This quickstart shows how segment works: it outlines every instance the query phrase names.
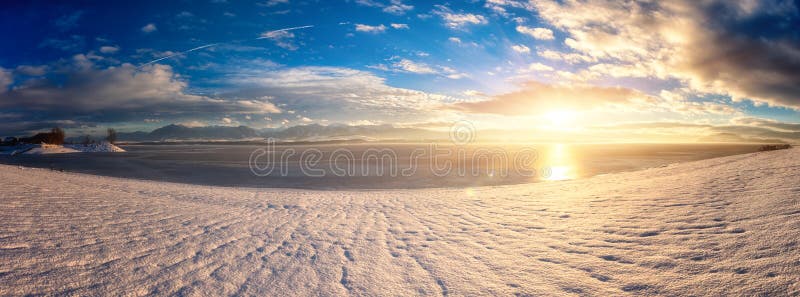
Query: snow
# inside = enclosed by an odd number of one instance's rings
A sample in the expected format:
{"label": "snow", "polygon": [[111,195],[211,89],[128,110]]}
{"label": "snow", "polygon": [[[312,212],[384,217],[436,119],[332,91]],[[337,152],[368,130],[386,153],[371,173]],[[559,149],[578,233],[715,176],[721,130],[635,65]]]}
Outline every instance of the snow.
{"label": "snow", "polygon": [[11,154],[23,153],[21,154],[54,154],[69,153],[73,153],[78,152],[77,150],[59,145],[41,144],[37,145],[30,145],[21,149],[16,152]]}
{"label": "snow", "polygon": [[465,296],[486,295],[515,296],[742,295],[799,295],[800,285],[800,148],[689,162],[641,171],[605,175],[579,180],[481,188],[360,191],[325,191],[215,187],[121,179],[0,165],[0,295],[212,295],[285,296],[298,295]]}
{"label": "snow", "polygon": [[101,143],[87,144],[67,144],[63,145],[41,144],[21,144],[9,147],[4,147],[0,150],[0,154],[8,154],[12,155],[23,154],[55,154],[68,153],[91,152],[125,152],[125,150],[113,144],[106,142]]}
{"label": "snow", "polygon": [[111,143],[107,142],[100,142],[102,143],[82,144],[69,144],[64,146],[70,148],[71,148],[77,151],[84,152],[125,152],[125,150]]}

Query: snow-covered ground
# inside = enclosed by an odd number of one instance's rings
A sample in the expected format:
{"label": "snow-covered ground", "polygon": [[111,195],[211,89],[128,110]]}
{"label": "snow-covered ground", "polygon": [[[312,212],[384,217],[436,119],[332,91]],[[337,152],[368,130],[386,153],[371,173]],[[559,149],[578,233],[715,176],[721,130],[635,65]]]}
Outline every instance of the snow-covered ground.
{"label": "snow-covered ground", "polygon": [[8,154],[12,155],[23,154],[55,154],[68,153],[91,152],[125,152],[125,150],[113,144],[106,142],[101,143],[85,144],[67,144],[63,145],[41,144],[21,144],[13,146],[4,147],[0,147],[0,154]]}
{"label": "snow-covered ground", "polygon": [[620,296],[630,295],[763,296],[800,295],[800,148],[718,158],[640,171],[599,176],[581,180],[483,188],[362,191],[326,191],[239,189],[129,180],[0,165],[0,295],[142,295],[213,296],[226,295],[285,296],[292,295],[469,296],[484,295],[515,296],[565,295]]}
{"label": "snow-covered ground", "polygon": [[125,152],[125,150],[111,143],[107,142],[99,142],[101,143],[83,144],[65,144],[64,147],[73,149],[80,152]]}

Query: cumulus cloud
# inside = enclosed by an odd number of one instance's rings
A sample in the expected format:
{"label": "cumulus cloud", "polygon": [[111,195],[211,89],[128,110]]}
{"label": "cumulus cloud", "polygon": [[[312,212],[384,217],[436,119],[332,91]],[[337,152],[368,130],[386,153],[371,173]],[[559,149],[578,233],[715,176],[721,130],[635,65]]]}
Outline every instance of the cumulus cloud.
{"label": "cumulus cloud", "polygon": [[116,53],[120,48],[117,46],[102,46],[98,49],[101,53],[110,54]]}
{"label": "cumulus cloud", "polygon": [[439,65],[429,65],[429,64],[395,56],[387,60],[392,62],[388,65],[384,64],[372,65],[366,67],[370,68],[385,71],[408,73],[437,75],[453,79],[461,79],[469,76],[468,74],[459,72],[459,71],[450,67]]}
{"label": "cumulus cloud", "polygon": [[281,110],[267,100],[259,99],[224,99],[186,93],[187,83],[174,74],[169,66],[155,64],[139,69],[128,63],[120,66],[99,69],[84,65],[78,65],[67,71],[67,81],[58,81],[47,78],[29,80],[11,90],[0,95],[0,108],[9,108],[39,115],[47,115],[50,119],[95,118],[112,115],[119,118],[125,118],[158,114],[180,114],[184,113],[203,114],[210,114],[222,112],[231,113],[277,113]]}
{"label": "cumulus cloud", "polygon": [[295,36],[293,32],[286,30],[273,30],[262,33],[260,37],[262,39],[266,39],[270,40],[275,43],[275,45],[284,49],[293,51],[298,49],[298,47],[294,41]]}
{"label": "cumulus cloud", "polygon": [[239,90],[229,95],[236,97],[246,97],[271,96],[277,105],[289,107],[293,110],[305,110],[309,112],[306,116],[314,118],[323,117],[333,121],[350,121],[354,119],[373,120],[382,120],[390,117],[399,122],[413,118],[418,120],[434,116],[434,107],[451,99],[446,96],[427,93],[419,91],[388,86],[384,79],[369,72],[339,67],[294,67],[267,72],[255,77],[250,76],[233,79]]}
{"label": "cumulus cloud", "polygon": [[530,63],[527,69],[529,71],[552,71],[555,69],[551,67],[541,63],[536,62],[538,63]]}
{"label": "cumulus cloud", "polygon": [[[705,92],[730,95],[734,100],[750,99],[754,102],[800,109],[800,44],[797,40],[795,25],[800,19],[796,2],[779,0],[763,1],[725,1],[721,0],[701,1],[685,0],[662,2],[641,2],[633,1],[623,5],[616,1],[604,0],[591,0],[578,2],[545,0],[531,2],[540,16],[546,21],[569,34],[564,43],[575,52],[616,66],[611,68],[605,66],[594,69],[609,74],[653,77],[662,79],[675,78],[686,81],[691,88]],[[631,68],[625,72],[621,68]]]}
{"label": "cumulus cloud", "polygon": [[478,113],[512,115],[532,115],[554,110],[591,110],[610,107],[628,107],[653,103],[655,99],[638,91],[620,87],[608,87],[546,84],[540,82],[532,81],[523,85],[522,90],[496,96],[483,101],[453,103],[448,108],[470,113]]}
{"label": "cumulus cloud", "polygon": [[455,29],[462,29],[469,25],[481,25],[488,24],[488,19],[481,15],[469,13],[458,13],[454,12],[449,8],[445,6],[441,5],[435,5],[436,9],[432,12],[438,15],[444,20],[445,24],[448,28]]}
{"label": "cumulus cloud", "polygon": [[543,40],[552,40],[555,38],[552,30],[545,28],[534,28],[520,25],[516,27],[516,31],[523,34],[528,35],[536,39]]}
{"label": "cumulus cloud", "polygon": [[415,7],[414,6],[405,4],[400,0],[391,0],[389,5],[384,8],[383,7],[383,11],[391,14],[398,15],[402,15],[406,13],[407,11],[411,10]]}
{"label": "cumulus cloud", "polygon": [[16,67],[15,71],[16,73],[28,76],[41,76],[47,73],[49,67],[46,65],[33,66],[31,65],[20,65]]}
{"label": "cumulus cloud", "polygon": [[381,33],[385,32],[387,28],[385,25],[381,24],[376,26],[361,24],[356,24],[355,26],[355,30],[359,32],[373,33],[374,34]]}
{"label": "cumulus cloud", "polygon": [[141,31],[146,33],[150,33],[156,31],[157,29],[156,25],[152,23],[149,23],[147,24],[141,28]]}
{"label": "cumulus cloud", "polygon": [[537,55],[545,59],[563,61],[572,64],[595,62],[598,60],[595,58],[590,56],[577,53],[565,53],[546,49],[544,50],[537,51]]}
{"label": "cumulus cloud", "polygon": [[391,25],[392,28],[397,29],[409,29],[409,26],[407,24],[393,23]]}
{"label": "cumulus cloud", "polygon": [[390,14],[397,15],[403,15],[414,8],[414,6],[405,4],[402,0],[390,0],[387,5],[386,3],[373,0],[356,0],[355,3],[364,6],[382,8],[382,11]]}
{"label": "cumulus cloud", "polygon": [[525,54],[530,53],[530,48],[524,45],[513,45],[511,48],[516,52]]}
{"label": "cumulus cloud", "polygon": [[401,59],[393,64],[395,68],[400,70],[406,72],[421,74],[434,74],[439,72],[430,66],[424,63],[417,62],[407,59]]}

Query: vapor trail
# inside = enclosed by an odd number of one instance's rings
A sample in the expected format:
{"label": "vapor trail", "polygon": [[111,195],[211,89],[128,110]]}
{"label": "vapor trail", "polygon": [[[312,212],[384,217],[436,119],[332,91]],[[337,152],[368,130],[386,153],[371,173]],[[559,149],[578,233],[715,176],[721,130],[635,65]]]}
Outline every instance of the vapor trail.
{"label": "vapor trail", "polygon": [[210,47],[221,44],[222,43],[216,43],[212,44],[209,44],[201,46],[184,51],[167,56],[159,58],[149,62],[143,64],[137,67],[138,68],[144,67],[144,66],[152,64],[162,60],[170,58],[188,53],[197,50]]}
{"label": "vapor trail", "polygon": [[315,27],[312,25],[308,25],[306,26],[292,27],[270,31],[263,33],[261,37],[255,39],[263,39],[270,38],[273,37],[269,35],[279,32],[296,30],[301,29],[310,28]]}
{"label": "vapor trail", "polygon": [[[204,45],[187,50],[170,55],[153,60],[145,63],[138,66],[137,69],[160,61],[181,55],[187,54],[187,53],[198,50],[223,44],[228,44],[242,42],[240,41],[233,41],[227,42],[215,43]],[[262,34],[262,36],[255,39],[256,40],[264,39],[274,37],[270,35],[279,32],[290,31],[294,30],[310,28],[315,27],[312,25],[305,25],[307,26],[302,26],[285,28],[276,30],[269,31]]]}

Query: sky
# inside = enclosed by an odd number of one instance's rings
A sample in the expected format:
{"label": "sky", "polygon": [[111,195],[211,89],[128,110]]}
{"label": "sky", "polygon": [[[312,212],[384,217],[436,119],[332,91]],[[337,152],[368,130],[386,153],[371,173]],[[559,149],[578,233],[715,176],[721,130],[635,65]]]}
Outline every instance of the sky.
{"label": "sky", "polygon": [[0,135],[23,135],[59,126],[71,134],[102,133],[108,126],[121,131],[147,131],[173,123],[189,126],[219,125],[276,128],[310,124],[374,125],[379,124],[440,130],[465,120],[486,131],[516,131],[513,137],[554,138],[589,141],[743,141],[776,140],[795,142],[800,138],[800,7],[799,1],[711,0],[638,1],[570,0],[503,0],[442,2],[398,0],[303,1],[295,0],[236,1],[207,0],[201,1],[83,1],[65,2],[31,1],[6,3],[0,14],[0,34],[5,44],[0,49]]}

